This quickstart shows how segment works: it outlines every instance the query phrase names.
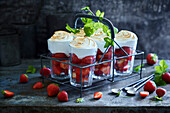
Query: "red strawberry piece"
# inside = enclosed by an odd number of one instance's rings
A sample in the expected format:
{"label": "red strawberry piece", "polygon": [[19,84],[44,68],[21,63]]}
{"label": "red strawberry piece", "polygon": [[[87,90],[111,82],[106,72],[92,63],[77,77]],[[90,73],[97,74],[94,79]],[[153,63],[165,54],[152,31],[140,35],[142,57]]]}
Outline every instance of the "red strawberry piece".
{"label": "red strawberry piece", "polygon": [[170,73],[164,73],[162,76],[162,80],[163,80],[168,83],[170,83]]}
{"label": "red strawberry piece", "polygon": [[97,53],[98,55],[103,54],[99,48],[97,51]]}
{"label": "red strawberry piece", "polygon": [[129,65],[128,67],[128,65],[124,66],[123,68],[119,68],[119,71],[123,72],[128,70]]}
{"label": "red strawberry piece", "polygon": [[1,90],[1,92],[4,96],[8,98],[9,97],[11,97],[15,94],[13,92],[6,90]]}
{"label": "red strawberry piece", "polygon": [[59,93],[59,89],[58,85],[53,83],[54,84],[51,84],[47,86],[47,90],[48,96],[55,96]]}
{"label": "red strawberry piece", "polygon": [[112,67],[108,66],[104,66],[100,68],[100,72],[101,71],[106,75],[110,74],[110,68]]}
{"label": "red strawberry piece", "polygon": [[148,54],[147,58],[147,62],[149,65],[153,65],[157,63],[158,59],[158,56],[156,54],[152,53],[151,53],[149,54]]}
{"label": "red strawberry piece", "polygon": [[103,63],[103,66],[111,66],[111,62],[105,62],[107,63]]}
{"label": "red strawberry piece", "polygon": [[19,82],[22,83],[27,83],[28,81],[28,76],[26,74],[22,74],[20,77],[20,78]]}
{"label": "red strawberry piece", "polygon": [[63,102],[67,102],[68,100],[68,95],[66,91],[61,91],[60,93],[59,91],[58,97],[57,95],[58,101]]}
{"label": "red strawberry piece", "polygon": [[149,95],[149,92],[147,91],[141,91],[140,94],[141,97],[145,97]]}
{"label": "red strawberry piece", "polygon": [[[60,63],[60,67],[63,69],[69,69],[69,65],[68,64]],[[67,60],[62,60],[63,62],[67,62]]]}
{"label": "red strawberry piece", "polygon": [[84,63],[89,64],[93,64],[95,61],[95,56],[87,56],[83,58],[82,61]]}
{"label": "red strawberry piece", "polygon": [[[43,67],[43,76],[51,75],[51,69],[47,68],[48,67]],[[42,70],[40,68],[40,73],[42,76]]]}
{"label": "red strawberry piece", "polygon": [[103,75],[103,72],[98,69],[97,71],[95,68],[94,74],[97,75]]}
{"label": "red strawberry piece", "polygon": [[61,67],[57,65],[58,66],[53,66],[53,74],[57,74],[58,75],[62,73],[62,71]]}
{"label": "red strawberry piece", "polygon": [[73,52],[72,57],[72,63],[73,63],[77,64],[81,62],[81,59],[78,58],[77,55],[76,56]]}
{"label": "red strawberry piece", "polygon": [[60,62],[52,60],[52,65],[59,65],[60,63]]}
{"label": "red strawberry piece", "polygon": [[107,60],[112,59],[113,52],[111,51],[107,51],[109,52],[105,53],[103,60]]}
{"label": "red strawberry piece", "polygon": [[119,59],[117,60],[116,61],[116,65],[121,68],[126,67],[124,66],[128,65],[128,60],[126,59]]}
{"label": "red strawberry piece", "polygon": [[113,53],[113,47],[110,47],[108,50],[109,52],[112,51]]}
{"label": "red strawberry piece", "polygon": [[34,84],[33,89],[40,89],[44,87],[44,84],[42,82],[38,82]]}
{"label": "red strawberry piece", "polygon": [[158,88],[156,91],[157,96],[159,97],[163,97],[165,95],[166,91],[164,88]]}
{"label": "red strawberry piece", "polygon": [[51,55],[53,56],[51,57],[56,58],[61,58],[59,59],[64,58],[68,58],[65,53],[56,53]]}
{"label": "red strawberry piece", "polygon": [[98,99],[102,98],[102,94],[103,96],[102,92],[98,92],[94,93],[94,99]]}
{"label": "red strawberry piece", "polygon": [[150,81],[147,82],[144,86],[144,91],[154,92],[156,90],[156,86],[155,82],[150,80]]}
{"label": "red strawberry piece", "polygon": [[[91,67],[86,67],[88,68],[82,68],[82,75],[85,76],[89,75]],[[75,67],[75,71],[77,76],[81,76],[81,68]],[[77,64],[80,65],[88,65],[84,63],[79,63],[81,64]]]}

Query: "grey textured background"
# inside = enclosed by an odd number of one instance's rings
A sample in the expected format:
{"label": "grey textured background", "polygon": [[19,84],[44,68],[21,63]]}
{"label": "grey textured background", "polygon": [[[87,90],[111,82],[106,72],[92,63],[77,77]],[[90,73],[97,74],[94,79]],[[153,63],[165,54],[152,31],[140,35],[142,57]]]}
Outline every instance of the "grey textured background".
{"label": "grey textured background", "polygon": [[66,22],[73,26],[73,19],[75,14],[81,12],[80,9],[85,6],[91,7],[92,11],[96,12],[98,9],[105,12],[105,17],[111,20],[116,27],[120,30],[125,29],[135,32],[139,38],[138,49],[145,51],[145,57],[149,52],[153,52],[158,54],[160,59],[164,58],[165,59],[169,59],[170,37],[170,0],[0,0],[0,27],[2,30],[4,26],[10,27],[12,24],[16,28],[20,30],[20,45],[22,45],[21,50],[21,54],[22,58],[34,58],[40,55],[40,54],[48,52],[47,48],[47,44],[46,40],[50,37],[54,30],[64,29]]}

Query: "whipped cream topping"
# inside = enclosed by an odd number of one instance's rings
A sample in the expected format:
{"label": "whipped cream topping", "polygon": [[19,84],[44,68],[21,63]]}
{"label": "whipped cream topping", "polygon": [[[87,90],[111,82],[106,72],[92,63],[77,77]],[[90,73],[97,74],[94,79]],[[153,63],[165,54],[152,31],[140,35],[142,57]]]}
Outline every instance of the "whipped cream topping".
{"label": "whipped cream topping", "polygon": [[75,34],[74,33],[70,33],[75,37],[73,38],[80,37],[84,37],[85,35],[84,29],[83,28],[78,30],[80,30],[80,32]]}
{"label": "whipped cream topping", "polygon": [[104,50],[105,52],[106,48],[104,48],[104,46],[106,42],[105,43],[104,38],[108,37],[109,39],[110,37],[107,36],[107,34],[103,32],[103,29],[98,29],[91,37],[97,44],[97,45],[100,50],[100,51],[104,53]]}
{"label": "whipped cream topping", "polygon": [[70,33],[63,31],[56,31],[53,36],[49,39],[47,40],[48,44],[48,49],[49,49],[51,53],[65,53],[68,57],[69,55],[69,45],[70,41],[74,40],[73,39],[73,37]]}
{"label": "whipped cream topping", "polygon": [[87,56],[96,55],[97,50],[97,46],[96,42],[92,39],[88,37],[78,37],[74,39],[72,39],[74,40],[70,42],[71,52],[72,53],[76,54],[78,58],[82,59],[83,58]]}
{"label": "whipped cream topping", "polygon": [[[136,49],[137,42],[138,38],[137,38],[136,34],[130,31],[125,30],[121,30],[118,34],[115,35],[115,39],[114,39],[122,48],[123,46],[132,47],[134,49]],[[120,48],[115,44],[114,44],[115,48]]]}

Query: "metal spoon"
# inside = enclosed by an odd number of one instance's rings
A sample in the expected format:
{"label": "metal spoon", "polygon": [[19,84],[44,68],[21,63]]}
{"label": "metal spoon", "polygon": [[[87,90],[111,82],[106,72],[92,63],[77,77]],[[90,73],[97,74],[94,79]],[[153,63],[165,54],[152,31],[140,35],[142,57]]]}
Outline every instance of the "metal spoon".
{"label": "metal spoon", "polygon": [[[145,80],[149,77],[146,77],[144,78],[139,80],[128,85],[124,87],[117,89],[113,89],[110,91],[114,94],[117,94],[118,93],[127,87],[134,86],[132,85],[138,84],[138,85],[142,83],[143,81],[144,83],[144,79]],[[150,77],[152,76],[148,76]]]}
{"label": "metal spoon", "polygon": [[149,76],[144,78],[141,82],[139,82],[136,84],[132,86],[126,87],[124,89],[125,91],[132,90],[137,86],[139,85],[146,80],[153,76],[155,74],[153,74]]}
{"label": "metal spoon", "polygon": [[145,82],[147,82],[152,79],[153,79],[153,76],[152,76],[149,78],[144,82],[137,87],[129,90],[127,90],[127,94],[130,95],[135,95],[137,90],[138,90],[143,86],[147,83]]}

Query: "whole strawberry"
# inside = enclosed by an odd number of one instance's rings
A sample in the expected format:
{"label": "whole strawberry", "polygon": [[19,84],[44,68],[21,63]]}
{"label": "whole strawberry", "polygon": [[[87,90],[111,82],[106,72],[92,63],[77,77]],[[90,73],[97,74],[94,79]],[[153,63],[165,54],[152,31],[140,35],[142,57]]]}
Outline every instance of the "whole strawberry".
{"label": "whole strawberry", "polygon": [[144,91],[154,92],[156,90],[156,86],[155,82],[150,80],[150,81],[147,82],[144,86]]}
{"label": "whole strawberry", "polygon": [[[48,67],[43,67],[43,76],[51,75],[51,69],[47,68]],[[40,68],[40,73],[42,76],[42,70]]]}
{"label": "whole strawberry", "polygon": [[36,82],[38,83],[34,84],[33,89],[40,89],[44,87],[44,84],[41,82]]}
{"label": "whole strawberry", "polygon": [[59,92],[59,93],[57,97],[60,102],[64,102],[68,101],[68,95],[66,91],[63,91]]}
{"label": "whole strawberry", "polygon": [[22,83],[27,83],[28,81],[28,76],[26,74],[22,74],[20,77],[20,78],[19,82]]}
{"label": "whole strawberry", "polygon": [[59,92],[59,88],[57,84],[51,84],[47,86],[47,90],[48,96],[56,96]]}
{"label": "whole strawberry", "polygon": [[15,94],[13,92],[6,90],[2,90],[1,92],[4,96],[8,98],[9,97],[11,97]]}
{"label": "whole strawberry", "polygon": [[158,88],[156,91],[157,96],[159,97],[163,97],[165,95],[166,91],[164,88]]}
{"label": "whole strawberry", "polygon": [[170,73],[164,73],[162,76],[162,80],[163,80],[168,83],[170,83]]}
{"label": "whole strawberry", "polygon": [[156,64],[158,61],[158,56],[156,54],[152,53],[150,53],[149,55],[148,53],[147,60],[147,64],[152,65]]}

